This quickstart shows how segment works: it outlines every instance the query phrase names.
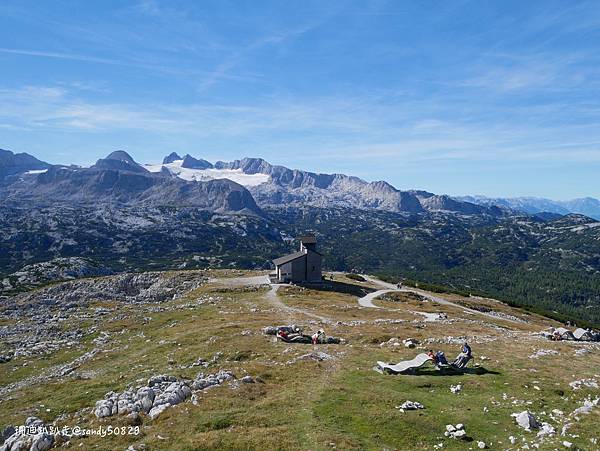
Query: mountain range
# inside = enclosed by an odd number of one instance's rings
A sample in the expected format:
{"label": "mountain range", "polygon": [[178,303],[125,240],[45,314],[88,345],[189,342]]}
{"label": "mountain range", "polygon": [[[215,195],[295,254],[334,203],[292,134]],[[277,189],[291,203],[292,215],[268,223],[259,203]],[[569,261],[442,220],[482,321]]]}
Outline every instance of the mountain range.
{"label": "mountain range", "polygon": [[518,211],[531,214],[544,213],[553,213],[561,215],[566,215],[572,213],[585,215],[595,219],[600,220],[600,200],[590,197],[581,198],[563,201],[559,201],[535,197],[497,198],[491,198],[483,196],[463,196],[455,198],[458,200],[485,206],[493,205]]}
{"label": "mountain range", "polygon": [[6,150],[0,150],[0,186],[5,202],[33,201],[45,204],[56,203],[114,202],[123,204],[174,205],[196,206],[209,210],[231,213],[239,212],[260,214],[260,206],[292,205],[296,206],[343,207],[412,213],[447,211],[466,215],[488,214],[496,216],[516,212],[532,214],[551,213],[562,215],[576,212],[600,220],[600,201],[591,197],[566,201],[559,201],[530,197],[508,198],[492,198],[481,196],[454,197],[413,190],[401,191],[384,181],[367,182],[357,177],[340,174],[322,174],[274,165],[260,158],[246,158],[229,162],[218,161],[214,163],[188,155],[182,157],[173,152],[164,158],[162,164],[140,164],[124,151],[115,151],[88,168],[73,166],[51,165],[25,153],[14,154]]}
{"label": "mountain range", "polygon": [[4,204],[21,205],[25,202],[41,205],[106,202],[127,205],[167,205],[194,206],[213,211],[231,213],[235,212],[260,214],[260,207],[284,205],[289,206],[342,207],[412,213],[423,213],[429,211],[451,211],[456,213],[502,215],[502,210],[492,205],[481,205],[421,191],[400,191],[385,181],[367,182],[357,177],[340,174],[323,174],[292,169],[272,164],[260,158],[246,158],[229,162],[218,161],[214,164],[188,155],[181,157],[174,152],[165,157],[162,164],[139,164],[125,151],[115,151],[88,168],[47,164],[25,154],[14,154],[3,150],[3,179],[0,184]]}
{"label": "mountain range", "polygon": [[[552,208],[550,203],[476,197],[460,198],[414,190],[400,190],[383,181],[368,182],[354,176],[287,169],[258,158],[211,162],[188,155],[169,154],[160,164],[139,164],[125,151],[115,151],[88,167],[53,165],[26,154],[0,153],[0,294],[29,289],[63,275],[180,268],[234,267],[256,269],[269,269],[270,261],[295,247],[294,237],[310,229],[316,233],[328,270],[372,272],[393,281],[405,279],[443,289],[494,297],[562,319],[572,319],[600,325],[600,223],[590,217]],[[584,205],[574,202],[570,208]]]}
{"label": "mountain range", "polygon": [[216,212],[231,213],[235,212],[260,214],[260,210],[249,192],[240,185],[227,179],[192,182],[180,179],[166,170],[154,174],[133,160],[131,156],[123,151],[115,151],[88,168],[72,166],[49,165],[31,157],[32,167],[27,167],[23,162],[25,154],[6,154],[4,169],[5,177],[0,183],[0,194],[3,204],[16,206],[31,205],[36,206],[111,203],[126,205],[169,205],[192,206]]}

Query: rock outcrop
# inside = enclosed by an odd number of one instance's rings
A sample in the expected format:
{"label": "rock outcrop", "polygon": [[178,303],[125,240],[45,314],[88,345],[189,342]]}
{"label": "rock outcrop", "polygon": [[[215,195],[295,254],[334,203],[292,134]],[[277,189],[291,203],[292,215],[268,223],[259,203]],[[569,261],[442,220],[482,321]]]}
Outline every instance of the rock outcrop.
{"label": "rock outcrop", "polygon": [[108,275],[113,271],[89,259],[77,257],[68,257],[66,258],[57,258],[47,262],[37,263],[25,266],[18,271],[10,274],[0,283],[0,292],[5,291],[27,289],[52,282],[87,277],[92,277]]}
{"label": "rock outcrop", "polygon": [[110,392],[105,395],[104,399],[97,401],[94,410],[94,415],[98,418],[103,418],[115,415],[128,415],[134,413],[146,413],[150,419],[154,419],[169,408],[183,402],[192,397],[192,390],[203,390],[220,385],[235,378],[233,374],[228,371],[222,370],[214,374],[199,373],[193,381],[179,379],[171,375],[157,375],[150,378],[145,386],[141,386],[136,389],[131,388],[121,393]]}
{"label": "rock outcrop", "polygon": [[22,427],[12,429],[11,433],[0,447],[0,451],[22,451],[26,450],[35,451],[47,451],[52,447],[60,434],[50,434],[46,425],[42,420],[36,417],[28,417]]}

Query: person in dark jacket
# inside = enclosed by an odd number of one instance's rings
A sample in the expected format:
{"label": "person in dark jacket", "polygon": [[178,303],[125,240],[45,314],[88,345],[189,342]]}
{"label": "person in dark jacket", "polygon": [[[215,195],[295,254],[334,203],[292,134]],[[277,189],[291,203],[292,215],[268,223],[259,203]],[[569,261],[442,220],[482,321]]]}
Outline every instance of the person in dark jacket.
{"label": "person in dark jacket", "polygon": [[472,358],[472,350],[468,343],[464,342],[460,353],[452,364],[455,367],[460,369],[465,368],[467,364]]}
{"label": "person in dark jacket", "polygon": [[462,353],[471,358],[472,356],[472,352],[471,348],[467,342],[464,342],[462,349]]}

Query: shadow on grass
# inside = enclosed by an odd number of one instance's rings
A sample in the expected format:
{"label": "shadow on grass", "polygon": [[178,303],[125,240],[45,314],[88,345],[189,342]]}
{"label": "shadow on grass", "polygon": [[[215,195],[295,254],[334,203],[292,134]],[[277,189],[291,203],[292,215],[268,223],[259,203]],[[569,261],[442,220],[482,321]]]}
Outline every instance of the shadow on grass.
{"label": "shadow on grass", "polygon": [[440,370],[433,368],[419,368],[400,373],[387,373],[385,374],[399,376],[405,375],[418,376],[460,376],[468,374],[479,375],[491,374],[496,375],[500,375],[501,373],[497,371],[488,369],[484,367],[473,367],[471,368],[466,368],[461,370],[448,368]]}
{"label": "shadow on grass", "polygon": [[340,282],[338,281],[326,280],[321,283],[317,284],[297,284],[300,286],[313,290],[320,291],[324,291],[335,292],[353,295],[353,296],[362,297],[377,290],[376,289],[361,286],[349,283]]}

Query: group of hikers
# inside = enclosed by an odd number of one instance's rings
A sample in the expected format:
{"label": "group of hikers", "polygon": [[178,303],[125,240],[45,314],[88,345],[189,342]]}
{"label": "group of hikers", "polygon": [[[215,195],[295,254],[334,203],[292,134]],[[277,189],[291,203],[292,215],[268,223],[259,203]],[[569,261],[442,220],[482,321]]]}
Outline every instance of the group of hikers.
{"label": "group of hikers", "polygon": [[406,374],[413,373],[420,368],[429,363],[433,363],[437,370],[442,371],[454,371],[465,372],[467,364],[473,357],[471,348],[467,342],[464,342],[462,346],[461,351],[454,361],[449,362],[443,352],[430,350],[426,353],[421,353],[410,360],[406,360],[395,363],[390,363],[379,361],[373,369],[383,374]]}
{"label": "group of hikers", "polygon": [[291,326],[283,326],[278,328],[276,334],[277,339],[287,343],[309,343],[316,344],[325,343],[328,341],[324,330],[320,329],[311,335],[305,335],[300,327],[293,325]]}
{"label": "group of hikers", "polygon": [[[451,362],[448,361],[443,351],[434,352],[431,348],[427,353],[420,354],[412,360],[401,362],[397,364],[388,364],[384,362],[377,362],[381,369],[387,368],[396,373],[415,369],[430,361],[439,369],[445,369],[464,370],[469,362],[473,357],[470,345],[465,341],[462,346],[460,354]],[[319,329],[311,335],[304,334],[302,328],[296,325],[290,325],[288,326],[281,326],[271,329],[277,340],[287,343],[324,344],[329,344],[340,343],[340,339],[335,337],[328,337],[323,329]]]}
{"label": "group of hikers", "polygon": [[466,367],[467,363],[472,359],[472,350],[468,343],[464,342],[460,353],[453,362],[449,363],[443,351],[438,351],[434,353],[434,351],[430,350],[426,353],[431,359],[436,366],[451,366],[455,368],[461,369]]}

